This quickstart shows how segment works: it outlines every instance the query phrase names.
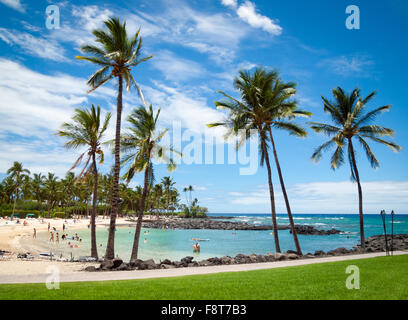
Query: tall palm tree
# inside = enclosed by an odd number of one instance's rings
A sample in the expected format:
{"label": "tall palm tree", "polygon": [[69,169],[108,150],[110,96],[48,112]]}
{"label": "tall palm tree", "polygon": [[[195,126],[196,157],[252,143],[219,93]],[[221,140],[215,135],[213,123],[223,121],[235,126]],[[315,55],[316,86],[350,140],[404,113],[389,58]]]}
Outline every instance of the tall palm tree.
{"label": "tall palm tree", "polygon": [[126,22],[122,23],[118,18],[111,18],[104,22],[107,30],[97,29],[92,32],[100,46],[97,46],[88,44],[81,47],[82,51],[91,56],[76,56],[77,59],[88,61],[100,67],[88,80],[88,84],[91,88],[90,92],[98,88],[109,81],[114,78],[118,78],[117,112],[115,142],[115,156],[114,177],[111,215],[108,240],[105,259],[114,259],[114,237],[115,233],[116,217],[118,213],[120,162],[120,140],[123,86],[123,81],[125,81],[128,92],[133,84],[135,86],[144,104],[146,104],[142,93],[131,72],[132,68],[145,61],[149,60],[153,56],[145,57],[141,57],[142,39],[139,35],[141,29],[132,37],[128,36],[126,28]]}
{"label": "tall palm tree", "polygon": [[121,149],[124,155],[122,162],[123,166],[129,165],[124,177],[129,183],[136,173],[144,172],[144,186],[140,204],[135,235],[130,261],[135,261],[138,256],[138,248],[143,216],[145,208],[145,203],[150,182],[152,179],[152,160],[155,158],[162,159],[167,162],[167,169],[170,171],[175,170],[176,166],[172,160],[167,155],[167,151],[175,152],[171,147],[161,146],[160,142],[169,129],[166,129],[157,133],[157,122],[160,112],[160,108],[155,115],[151,104],[148,108],[142,106],[134,110],[128,118],[128,122],[130,123],[129,132],[122,136],[121,141]]}
{"label": "tall palm tree", "polygon": [[11,220],[13,220],[13,218],[15,211],[16,203],[18,195],[18,191],[20,186],[22,183],[22,179],[26,176],[30,174],[30,170],[23,168],[23,167],[22,163],[15,161],[12,167],[7,170],[7,174],[13,179],[14,179],[15,186],[14,199],[13,209],[12,211]]}
{"label": "tall palm tree", "polygon": [[170,197],[170,192],[171,188],[175,185],[175,183],[170,176],[166,176],[164,177],[163,177],[161,182],[164,188],[165,188],[166,194],[166,210],[168,213],[169,209]]}
{"label": "tall palm tree", "polygon": [[160,202],[162,198],[163,194],[163,188],[162,184],[156,184],[154,187],[154,193],[156,201],[156,216],[157,220],[159,220],[160,206]]}
{"label": "tall palm tree", "polygon": [[79,165],[85,157],[86,159],[82,170],[78,176],[77,181],[82,178],[86,180],[90,173],[93,173],[93,203],[91,219],[91,257],[98,258],[96,239],[96,229],[95,222],[97,211],[98,174],[96,157],[98,156],[100,165],[104,160],[104,154],[101,147],[102,140],[109,123],[112,114],[108,112],[104,120],[101,119],[101,110],[99,106],[92,105],[90,109],[76,109],[71,123],[66,123],[62,124],[61,128],[58,132],[59,136],[64,137],[68,139],[64,146],[69,149],[77,149],[83,147],[88,147],[79,157],[69,171],[71,171]]}
{"label": "tall palm tree", "polygon": [[322,133],[331,138],[331,139],[317,148],[312,156],[312,160],[317,161],[321,159],[323,152],[335,147],[337,147],[331,158],[331,167],[334,171],[344,163],[344,149],[347,149],[349,163],[351,171],[351,180],[357,182],[359,199],[360,233],[361,248],[365,248],[364,226],[363,213],[363,200],[362,191],[359,174],[356,161],[353,139],[359,142],[366,154],[371,166],[375,169],[379,167],[379,162],[373,153],[366,139],[382,144],[397,153],[401,150],[400,146],[390,141],[381,138],[385,136],[389,137],[394,135],[394,130],[370,123],[383,112],[390,110],[391,105],[382,106],[370,111],[367,110],[367,105],[375,95],[375,90],[363,99],[358,88],[355,89],[348,95],[341,87],[332,90],[334,98],[332,102],[322,96],[324,111],[330,115],[332,123],[330,124],[311,122],[311,128],[318,133]]}
{"label": "tall palm tree", "polygon": [[34,197],[37,201],[39,203],[40,209],[41,215],[43,211],[43,207],[42,204],[44,191],[43,190],[45,177],[40,173],[38,174],[35,173],[33,176],[32,182],[32,190]]}
{"label": "tall palm tree", "polygon": [[193,186],[191,185],[189,185],[188,189],[189,195],[189,199],[191,205],[192,202],[192,193],[194,190]]}
{"label": "tall palm tree", "polygon": [[187,197],[188,187],[184,187],[186,188],[183,188],[183,191],[185,194],[187,206],[189,206],[189,198]]}
{"label": "tall palm tree", "polygon": [[298,254],[303,255],[297,235],[290,205],[277,153],[275,142],[273,137],[272,128],[285,131],[292,135],[300,137],[307,137],[307,132],[301,127],[290,120],[292,120],[297,117],[308,117],[313,115],[309,112],[297,109],[297,102],[293,98],[296,93],[296,84],[292,82],[284,82],[280,79],[277,71],[275,71],[275,77],[271,89],[264,102],[265,107],[269,110],[269,115],[270,117],[266,123],[269,133],[269,137],[273,152],[281,187],[290,224],[291,230],[295,245]]}
{"label": "tall palm tree", "polygon": [[270,111],[267,104],[273,82],[276,78],[276,71],[267,71],[262,68],[257,68],[252,75],[249,71],[239,70],[239,76],[234,78],[234,88],[239,91],[242,100],[240,101],[223,92],[219,92],[229,100],[217,101],[214,104],[220,109],[227,109],[229,113],[228,117],[222,122],[208,124],[209,127],[225,126],[228,130],[225,136],[240,135],[240,138],[237,144],[237,149],[241,147],[256,131],[260,140],[261,166],[265,163],[267,168],[273,230],[275,246],[276,252],[281,252],[279,243],[275,199],[268,149],[268,140],[267,131],[270,119]]}
{"label": "tall palm tree", "polygon": [[47,198],[47,204],[48,216],[50,219],[51,215],[51,211],[54,207],[56,203],[57,199],[57,194],[59,190],[58,179],[53,173],[48,173],[48,175],[44,183],[45,191]]}

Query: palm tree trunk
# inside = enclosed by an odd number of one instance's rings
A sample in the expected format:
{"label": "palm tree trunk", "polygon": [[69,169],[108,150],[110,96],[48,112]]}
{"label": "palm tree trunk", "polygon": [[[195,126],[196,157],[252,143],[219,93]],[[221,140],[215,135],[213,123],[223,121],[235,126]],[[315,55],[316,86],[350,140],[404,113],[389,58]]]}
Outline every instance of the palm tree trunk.
{"label": "palm tree trunk", "polygon": [[115,136],[115,157],[113,189],[113,199],[109,230],[108,240],[106,252],[105,257],[106,260],[110,260],[114,258],[114,241],[116,226],[116,217],[118,213],[118,205],[119,185],[120,163],[120,139],[121,123],[122,103],[123,81],[122,75],[118,75],[118,85],[117,108],[116,135]]}
{"label": "palm tree trunk", "polygon": [[268,180],[270,195],[272,218],[273,231],[274,235],[275,247],[276,252],[279,253],[281,252],[280,247],[278,235],[277,221],[276,216],[276,212],[274,194],[270,164],[268,152],[266,147],[265,138],[262,134],[262,130],[263,129],[259,128],[260,137],[261,141],[261,145],[265,156],[265,162],[267,167],[268,175]]}
{"label": "palm tree trunk", "polygon": [[14,201],[12,213],[11,218],[11,222],[13,219],[13,217],[15,212],[16,202],[17,198],[18,186],[16,186],[14,197]]}
{"label": "palm tree trunk", "polygon": [[96,213],[97,208],[97,204],[98,184],[98,175],[95,156],[95,152],[92,153],[93,161],[94,181],[93,200],[93,204],[91,218],[91,257],[98,259],[97,245],[96,240],[96,219],[97,211]]}
{"label": "palm tree trunk", "polygon": [[362,190],[358,171],[356,163],[354,150],[351,138],[348,139],[349,143],[349,150],[351,157],[352,161],[352,165],[353,167],[351,168],[354,172],[358,187],[359,203],[359,207],[360,227],[360,236],[361,248],[365,250],[365,241],[364,230],[363,209],[363,205]]}
{"label": "palm tree trunk", "polygon": [[302,253],[299,241],[297,235],[293,218],[285,186],[282,173],[281,170],[273,137],[271,128],[269,125],[269,130],[271,142],[273,148],[273,152],[277,169],[281,186],[286,206],[290,224],[291,230],[296,248],[298,254],[302,256]]}
{"label": "palm tree trunk", "polygon": [[132,251],[130,261],[131,262],[136,260],[138,256],[139,239],[140,237],[142,223],[145,206],[145,202],[147,194],[148,184],[149,165],[148,164],[145,170],[144,182],[144,186],[140,205],[140,209],[137,222],[135,234]]}

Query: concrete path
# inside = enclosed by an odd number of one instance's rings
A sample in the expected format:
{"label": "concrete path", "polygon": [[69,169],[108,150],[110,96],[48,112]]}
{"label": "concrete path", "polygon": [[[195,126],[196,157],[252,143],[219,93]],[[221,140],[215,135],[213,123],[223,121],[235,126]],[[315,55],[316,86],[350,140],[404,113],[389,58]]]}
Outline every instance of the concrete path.
{"label": "concrete path", "polygon": [[[261,263],[251,264],[228,265],[199,267],[168,269],[147,270],[125,271],[99,272],[89,272],[81,271],[73,273],[62,273],[60,276],[60,282],[104,281],[115,280],[124,280],[141,279],[184,276],[189,275],[211,274],[216,273],[246,271],[287,267],[330,262],[353,260],[371,258],[385,256],[385,252],[381,253],[373,253],[357,255],[337,256],[333,257],[317,258],[297,260]],[[27,283],[45,283],[50,274],[45,274],[23,275],[0,275],[0,284]],[[408,254],[408,252],[398,251],[393,255],[403,255]],[[54,263],[50,262],[50,265],[55,265],[58,269],[58,263]]]}

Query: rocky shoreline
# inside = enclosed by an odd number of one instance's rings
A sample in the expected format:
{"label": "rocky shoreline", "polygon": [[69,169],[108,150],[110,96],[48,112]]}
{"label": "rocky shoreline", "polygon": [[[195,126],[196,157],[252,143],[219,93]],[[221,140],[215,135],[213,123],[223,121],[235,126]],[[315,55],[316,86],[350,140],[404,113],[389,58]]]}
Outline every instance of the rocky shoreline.
{"label": "rocky shoreline", "polygon": [[[139,260],[129,263],[124,262],[120,259],[108,260],[101,263],[99,267],[91,266],[84,269],[89,272],[104,271],[119,271],[163,269],[221,265],[242,264],[269,262],[302,259],[309,259],[325,257],[336,256],[359,254],[371,252],[381,252],[385,251],[385,241],[384,236],[380,235],[367,238],[365,242],[366,246],[365,250],[361,249],[360,244],[351,249],[339,248],[327,252],[321,251],[317,251],[314,253],[308,253],[302,256],[293,251],[288,251],[285,253],[267,253],[266,255],[256,254],[247,255],[239,254],[234,257],[227,256],[210,258],[202,261],[194,261],[194,257],[186,257],[178,261],[171,261],[166,259],[157,264],[153,259],[145,260]],[[394,235],[393,245],[394,251],[403,250],[408,250],[408,234],[401,234],[399,235]],[[391,247],[391,238],[388,236],[387,243]]]}
{"label": "rocky shoreline", "polygon": [[[224,230],[242,230],[261,231],[272,230],[272,225],[255,225],[241,222],[221,221],[220,218],[226,218],[224,217],[217,217],[216,219],[210,218],[205,219],[199,218],[200,219],[177,218],[169,220],[144,220],[141,226],[145,228],[162,229],[201,229]],[[324,230],[318,230],[312,226],[300,225],[295,225],[296,233],[303,235],[329,235],[342,233],[341,231],[336,229]],[[278,225],[278,230],[289,230],[291,229],[289,225]]]}

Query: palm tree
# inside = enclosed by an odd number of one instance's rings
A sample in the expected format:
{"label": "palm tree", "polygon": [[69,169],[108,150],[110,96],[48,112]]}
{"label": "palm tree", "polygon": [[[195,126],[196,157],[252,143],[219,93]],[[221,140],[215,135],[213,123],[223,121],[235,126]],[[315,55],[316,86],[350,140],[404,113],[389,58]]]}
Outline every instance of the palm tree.
{"label": "palm tree", "polygon": [[154,187],[154,193],[156,201],[156,216],[157,220],[159,220],[160,206],[160,202],[162,198],[163,192],[163,188],[162,184],[156,184]]}
{"label": "palm tree", "polygon": [[275,71],[267,71],[262,68],[257,68],[252,75],[249,71],[241,70],[238,77],[234,78],[234,86],[239,92],[241,96],[241,101],[238,100],[223,92],[218,92],[228,99],[223,101],[216,101],[215,104],[219,109],[228,109],[229,115],[224,122],[208,124],[209,127],[225,126],[228,130],[225,136],[240,135],[240,138],[237,144],[237,149],[241,147],[247,139],[249,139],[256,131],[259,136],[260,142],[261,166],[266,162],[268,177],[269,191],[271,207],[274,239],[276,252],[280,252],[276,214],[275,198],[272,180],[268,149],[268,141],[267,130],[270,123],[270,110],[268,107],[268,98],[270,94],[272,85],[277,76]]}
{"label": "palm tree", "polygon": [[182,189],[184,190],[183,191],[185,194],[187,206],[189,206],[189,201],[187,196],[188,188],[186,187]]}
{"label": "palm tree", "polygon": [[167,177],[163,177],[161,182],[164,188],[165,188],[166,194],[166,210],[168,213],[169,209],[170,197],[170,192],[171,188],[175,185],[175,183],[170,176],[165,176]]}
{"label": "palm tree", "polygon": [[33,176],[32,183],[32,191],[35,199],[36,199],[40,206],[40,211],[42,215],[43,209],[42,203],[44,191],[43,190],[45,177],[40,173],[38,174],[35,173]]}
{"label": "palm tree", "polygon": [[104,160],[104,154],[101,147],[103,136],[108,126],[112,114],[108,112],[103,122],[100,114],[101,110],[98,105],[96,109],[93,104],[90,109],[76,109],[75,114],[72,118],[72,123],[66,123],[62,124],[61,128],[58,132],[59,136],[67,138],[69,140],[65,143],[65,147],[69,149],[77,149],[86,146],[87,148],[79,157],[69,171],[74,169],[86,158],[85,164],[76,181],[82,178],[86,180],[90,173],[93,172],[93,205],[91,219],[91,257],[98,258],[96,239],[96,229],[95,222],[97,211],[98,172],[96,158],[98,156],[100,165]]}
{"label": "palm tree", "polygon": [[141,200],[133,246],[130,261],[136,261],[138,254],[138,247],[141,228],[147,194],[149,185],[152,178],[152,161],[155,157],[167,161],[167,167],[169,171],[175,170],[176,166],[172,160],[166,154],[168,151],[175,152],[172,148],[159,145],[160,141],[164,137],[168,130],[168,128],[156,134],[157,128],[157,122],[160,112],[160,108],[155,115],[151,104],[148,108],[142,106],[134,110],[128,118],[130,125],[128,133],[122,136],[121,141],[121,149],[124,155],[122,162],[123,166],[129,165],[124,177],[129,183],[136,173],[144,172],[144,185]]}
{"label": "palm tree", "polygon": [[65,208],[65,214],[66,218],[68,218],[67,207],[69,207],[73,199],[74,189],[77,178],[76,178],[74,173],[69,171],[66,175],[65,179],[62,180],[62,185],[64,197],[63,202],[64,200]]}
{"label": "palm tree", "polygon": [[298,255],[302,255],[300,244],[298,239],[287,193],[277,153],[275,142],[273,137],[272,128],[286,131],[291,135],[302,137],[306,137],[307,133],[303,128],[291,121],[289,121],[297,117],[308,117],[312,115],[312,113],[297,109],[297,104],[296,100],[292,99],[296,93],[296,84],[292,82],[284,82],[280,79],[277,71],[275,71],[275,80],[273,81],[271,89],[267,97],[264,102],[265,107],[269,110],[270,119],[266,122],[269,133],[270,142],[272,146],[273,153],[283,195],[290,224],[292,234]]}
{"label": "palm tree", "polygon": [[194,190],[193,186],[191,185],[190,184],[188,188],[189,196],[189,201],[191,205],[192,202],[192,193]]}
{"label": "palm tree", "polygon": [[98,88],[109,81],[114,78],[118,78],[117,111],[115,142],[115,156],[114,177],[111,215],[108,240],[105,259],[114,259],[114,237],[115,233],[116,217],[118,213],[118,204],[120,165],[120,139],[121,123],[122,105],[123,79],[125,81],[128,92],[133,84],[135,86],[144,104],[145,104],[143,95],[131,72],[132,68],[145,61],[149,60],[153,56],[145,57],[141,57],[142,39],[139,35],[140,29],[134,36],[129,38],[126,29],[126,21],[122,24],[118,18],[111,18],[104,22],[107,30],[97,29],[92,32],[100,46],[90,45],[82,45],[81,50],[85,53],[90,54],[90,56],[76,56],[77,59],[88,61],[101,67],[88,79],[88,84],[91,88],[90,92]]}
{"label": "palm tree", "polygon": [[395,152],[399,152],[402,148],[393,142],[382,139],[385,135],[389,137],[394,135],[394,130],[370,123],[382,112],[390,110],[391,105],[382,106],[368,112],[366,111],[368,102],[370,102],[377,92],[370,93],[364,100],[360,95],[360,91],[357,87],[349,94],[345,93],[342,88],[338,87],[337,89],[333,89],[334,101],[330,101],[326,98],[322,97],[325,112],[329,114],[333,124],[328,124],[311,122],[311,128],[318,133],[323,133],[331,139],[316,149],[312,156],[312,160],[317,161],[321,159],[323,151],[326,151],[333,147],[337,147],[331,158],[331,167],[334,171],[344,163],[344,149],[347,148],[348,158],[351,171],[351,180],[357,182],[359,199],[360,233],[361,248],[365,248],[364,226],[363,215],[363,202],[362,191],[359,174],[356,162],[353,140],[357,140],[365,152],[371,166],[375,169],[379,167],[379,162],[373,153],[366,139],[385,145]]}
{"label": "palm tree", "polygon": [[54,207],[57,200],[57,194],[59,190],[59,187],[57,179],[53,173],[48,173],[48,175],[44,183],[45,191],[47,198],[47,204],[48,216],[50,219],[51,215],[51,211]]}
{"label": "palm tree", "polygon": [[16,203],[18,195],[18,190],[20,186],[22,183],[23,178],[29,174],[31,173],[28,169],[24,169],[22,163],[15,161],[12,167],[7,170],[7,174],[13,179],[14,179],[15,186],[14,199],[13,209],[12,211],[11,220],[13,220],[13,218],[15,211]]}

